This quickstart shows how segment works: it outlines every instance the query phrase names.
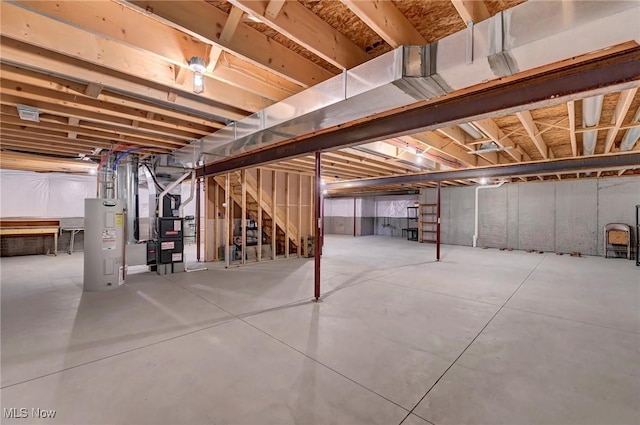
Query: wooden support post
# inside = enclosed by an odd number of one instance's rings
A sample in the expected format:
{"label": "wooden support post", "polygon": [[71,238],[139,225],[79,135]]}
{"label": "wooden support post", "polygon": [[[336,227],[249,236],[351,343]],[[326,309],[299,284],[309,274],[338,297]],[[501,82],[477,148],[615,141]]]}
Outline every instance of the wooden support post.
{"label": "wooden support post", "polygon": [[308,214],[309,222],[308,235],[312,235],[314,231],[314,221],[315,223],[314,214],[314,202],[315,192],[314,188],[315,176],[309,176],[309,207]]}
{"label": "wooden support post", "polygon": [[246,171],[244,168],[241,172],[241,237],[242,238],[241,245],[242,255],[241,260],[241,264],[245,264],[247,256],[247,248],[246,244],[247,228],[246,224],[247,220],[246,207],[247,200],[246,177]]}
{"label": "wooden support post", "polygon": [[298,174],[298,196],[297,203],[298,207],[298,211],[297,230],[298,228],[296,245],[297,247],[297,252],[298,258],[302,257],[302,236],[303,238],[302,229],[302,181],[303,177],[302,174]]}
{"label": "wooden support post", "polygon": [[356,203],[357,205],[356,197],[354,197],[353,200],[353,236],[356,237]]}
{"label": "wooden support post", "polygon": [[262,193],[263,189],[262,178],[262,169],[258,167],[257,172],[257,210],[257,224],[258,230],[257,261],[260,262],[262,261],[262,254],[263,226],[262,221],[263,223],[262,198]]}
{"label": "wooden support post", "polygon": [[214,209],[213,232],[214,236],[213,241],[213,250],[214,260],[219,260],[219,255],[220,237],[219,233],[220,209],[220,192],[221,188],[213,178],[214,177],[210,177],[213,182],[215,191],[214,194]]}
{"label": "wooden support post", "polygon": [[321,200],[322,196],[321,177],[321,152],[317,151],[315,155],[315,183],[314,187],[315,197],[315,213],[314,252],[314,296],[316,301],[319,301],[320,295],[321,274],[320,273],[320,254],[321,244],[320,240],[321,228]]}
{"label": "wooden support post", "polygon": [[436,211],[437,215],[436,234],[436,260],[440,262],[440,255],[441,233],[441,181],[437,181],[437,202]]}
{"label": "wooden support post", "polygon": [[290,235],[289,231],[290,223],[290,174],[285,172],[285,234],[285,258],[289,259],[290,241]]}
{"label": "wooden support post", "polygon": [[277,173],[274,169],[272,172],[272,203],[271,207],[272,227],[272,236],[271,240],[272,246],[272,258],[274,261],[277,257],[277,243],[276,245],[277,227],[276,221],[277,213]]}
{"label": "wooden support post", "polygon": [[230,248],[229,244],[230,234],[230,227],[233,222],[233,217],[231,217],[232,211],[232,205],[230,195],[230,180],[231,176],[230,173],[226,173],[225,180],[225,206],[226,204],[225,213],[224,227],[225,259],[225,267],[229,269],[230,263]]}
{"label": "wooden support post", "polygon": [[215,217],[215,212],[217,208],[217,204],[215,201],[215,193],[217,190],[217,185],[213,177],[204,177],[205,201],[205,210],[204,214],[205,218],[204,230],[204,261],[209,262],[216,259],[215,245],[217,240],[217,235],[215,227],[214,227],[212,235],[208,230],[208,224],[213,217]]}
{"label": "wooden support post", "polygon": [[200,237],[201,221],[200,217],[201,213],[201,205],[200,207],[201,199],[201,181],[203,180],[199,177],[196,181],[196,196],[195,203],[196,201],[195,210],[195,232],[196,254],[196,258],[197,262],[201,262],[201,254]]}

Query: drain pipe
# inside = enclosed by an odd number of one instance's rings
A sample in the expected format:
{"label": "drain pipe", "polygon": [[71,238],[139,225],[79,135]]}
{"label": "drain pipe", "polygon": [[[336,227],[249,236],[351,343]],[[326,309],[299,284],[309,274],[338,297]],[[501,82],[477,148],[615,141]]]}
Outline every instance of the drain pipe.
{"label": "drain pipe", "polygon": [[477,244],[479,223],[479,189],[496,189],[502,186],[506,182],[502,181],[502,182],[492,185],[480,185],[476,187],[475,194],[475,220],[474,224],[473,247],[475,248]]}

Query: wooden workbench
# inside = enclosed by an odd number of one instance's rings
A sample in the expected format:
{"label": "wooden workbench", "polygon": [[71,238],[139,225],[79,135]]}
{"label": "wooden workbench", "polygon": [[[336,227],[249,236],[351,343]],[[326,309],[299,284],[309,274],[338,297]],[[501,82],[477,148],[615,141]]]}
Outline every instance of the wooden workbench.
{"label": "wooden workbench", "polygon": [[58,219],[38,218],[7,218],[3,219],[0,219],[0,237],[11,236],[29,236],[52,235],[54,239],[54,255],[57,255],[58,241],[58,237],[60,226],[60,222]]}

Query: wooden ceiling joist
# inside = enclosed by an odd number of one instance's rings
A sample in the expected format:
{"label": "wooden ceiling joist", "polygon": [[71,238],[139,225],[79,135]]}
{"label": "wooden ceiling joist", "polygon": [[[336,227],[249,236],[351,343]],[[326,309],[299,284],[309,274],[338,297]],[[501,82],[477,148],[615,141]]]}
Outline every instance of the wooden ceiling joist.
{"label": "wooden ceiling joist", "polygon": [[425,39],[391,1],[379,0],[341,0],[343,3],[393,48],[403,45],[418,45],[427,44]]}
{"label": "wooden ceiling joist", "polygon": [[[252,0],[229,0],[230,3],[250,14],[259,17],[259,19],[285,36],[337,67],[349,69],[371,59],[369,55],[352,41],[297,1],[287,1],[277,2],[265,0],[258,1]],[[273,10],[276,5],[281,8],[277,13]]]}
{"label": "wooden ceiling joist", "polygon": [[516,113],[516,115],[522,124],[532,141],[533,142],[543,158],[546,159],[553,158],[553,152],[548,148],[546,143],[542,137],[539,133],[538,129],[534,121],[530,111],[524,111]]}
{"label": "wooden ceiling joist", "polygon": [[236,28],[234,37],[226,43],[220,42],[219,35],[227,20],[228,15],[214,6],[202,1],[186,1],[176,2],[135,0],[129,2],[141,8],[169,21],[197,37],[204,39],[222,49],[305,87],[312,86],[333,76],[330,72],[326,70],[282,45],[266,37],[262,33],[241,22]]}
{"label": "wooden ceiling joist", "polygon": [[[0,10],[4,18],[0,33],[4,36],[89,62],[145,80],[161,84],[177,92],[191,92],[193,88],[192,81],[188,80],[184,85],[176,84],[175,79],[175,65],[162,58],[149,54],[137,49],[62,23],[7,2],[1,2]],[[262,109],[271,104],[270,100],[207,77],[202,96],[218,102],[223,102],[235,108],[251,112]]]}
{"label": "wooden ceiling joist", "polygon": [[[59,93],[64,93],[77,99],[77,95],[85,93],[91,87],[95,86],[95,83],[90,83],[86,85],[65,79],[47,75],[33,71],[22,69],[11,65],[1,64],[0,69],[3,81],[11,81],[15,87],[20,87],[25,84],[42,89],[49,90],[53,90],[54,94]],[[122,108],[133,108],[141,110],[134,115],[144,115],[144,112],[152,112],[175,120],[174,123],[185,121],[205,127],[210,132],[217,128],[222,128],[222,124],[192,114],[184,113],[161,107],[149,102],[145,102],[134,99],[115,93],[105,91],[101,91],[94,99],[110,104],[117,105]]]}
{"label": "wooden ceiling joist", "polygon": [[[187,60],[193,56],[208,57],[210,62],[215,60],[214,66],[209,67],[209,77],[273,100],[279,100],[302,88],[272,74],[267,75],[264,71],[245,61],[236,61],[233,67],[222,64],[213,71],[221,50],[162,23],[148,16],[114,1],[82,2],[20,1],[25,7],[74,25],[96,34],[102,34],[110,38],[153,54],[174,64],[174,81],[179,85],[185,85],[186,77],[192,73],[187,67]],[[246,78],[247,74],[258,76],[251,81]]]}
{"label": "wooden ceiling joist", "polygon": [[506,135],[504,133],[492,119],[484,119],[482,120],[474,121],[473,124],[478,128],[500,147],[505,149],[506,154],[512,157],[516,162],[529,161],[532,160],[526,152],[525,152],[518,146]]}
{"label": "wooden ceiling joist", "polygon": [[[35,69],[42,73],[51,74],[72,80],[80,80],[86,82],[97,82],[113,90],[117,89],[119,93],[124,93],[133,98],[147,100],[159,105],[168,105],[166,88],[154,82],[143,81],[132,78],[126,78],[121,74],[75,58],[71,58],[34,46],[5,37],[1,37],[2,53],[0,57],[3,63],[8,63],[26,68]],[[207,99],[198,98],[194,94],[178,96],[172,104],[172,108],[178,110],[182,109],[194,114],[202,115],[212,120],[217,120],[221,118],[234,120],[241,119],[246,116],[246,112],[218,104]]]}
{"label": "wooden ceiling joist", "polygon": [[485,3],[481,0],[450,0],[466,26],[471,23],[475,24],[490,17],[490,15]]}
{"label": "wooden ceiling joist", "polygon": [[605,153],[610,153],[617,135],[622,125],[637,92],[639,88],[633,88],[621,92],[611,121],[614,127],[607,130],[605,142]]}
{"label": "wooden ceiling joist", "polygon": [[78,160],[72,160],[19,153],[3,151],[0,157],[0,168],[7,169],[36,171],[49,172],[86,173],[90,173],[95,172],[98,165],[94,162]]}

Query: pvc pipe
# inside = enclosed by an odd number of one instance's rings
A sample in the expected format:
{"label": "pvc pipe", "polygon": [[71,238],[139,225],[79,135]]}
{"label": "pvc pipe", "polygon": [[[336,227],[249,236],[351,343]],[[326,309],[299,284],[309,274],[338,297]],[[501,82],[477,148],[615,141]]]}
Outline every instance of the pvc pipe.
{"label": "pvc pipe", "polygon": [[501,187],[505,183],[504,181],[493,185],[480,185],[476,187],[475,194],[475,216],[474,229],[473,242],[472,246],[475,248],[477,244],[478,235],[479,221],[479,207],[478,209],[479,203],[479,189],[493,189]]}
{"label": "pvc pipe", "polygon": [[195,177],[195,170],[191,170],[191,178],[190,195],[186,200],[182,201],[179,207],[179,217],[183,218],[184,206],[185,206],[192,201],[194,197]]}
{"label": "pvc pipe", "polygon": [[189,171],[184,174],[174,182],[172,183],[167,187],[165,189],[159,196],[159,217],[164,217],[163,212],[163,200],[166,195],[190,175],[194,171]]}

